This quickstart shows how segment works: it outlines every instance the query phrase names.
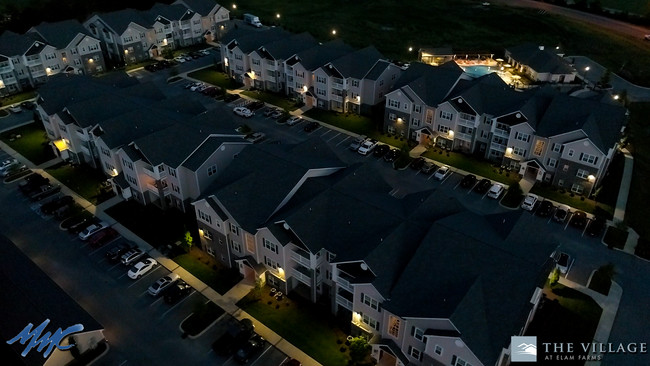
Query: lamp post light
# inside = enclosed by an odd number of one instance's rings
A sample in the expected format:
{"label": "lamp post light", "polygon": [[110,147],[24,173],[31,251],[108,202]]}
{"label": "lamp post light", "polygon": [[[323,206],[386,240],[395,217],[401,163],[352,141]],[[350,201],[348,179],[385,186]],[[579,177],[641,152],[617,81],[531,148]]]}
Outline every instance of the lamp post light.
{"label": "lamp post light", "polygon": [[337,32],[334,28],[332,31],[332,35],[336,35]]}
{"label": "lamp post light", "polygon": [[408,50],[410,52],[414,51],[413,50],[413,47],[409,47]]}
{"label": "lamp post light", "polygon": [[235,11],[237,9],[237,5],[236,4],[232,4],[232,7]]}
{"label": "lamp post light", "polygon": [[279,20],[281,16],[278,12],[276,15],[277,20],[278,18]]}
{"label": "lamp post light", "polygon": [[585,85],[588,87],[588,83],[589,85],[587,78],[588,71],[590,70],[590,67],[588,66],[584,68],[585,73],[584,76]]}

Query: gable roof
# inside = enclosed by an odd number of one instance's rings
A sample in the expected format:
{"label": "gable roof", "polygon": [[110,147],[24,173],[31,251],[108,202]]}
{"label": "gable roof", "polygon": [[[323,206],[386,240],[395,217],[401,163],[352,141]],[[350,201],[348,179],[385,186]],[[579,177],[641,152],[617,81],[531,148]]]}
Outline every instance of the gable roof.
{"label": "gable roof", "polygon": [[381,75],[391,64],[390,62],[384,60],[380,60],[375,63],[375,64],[371,69],[365,76],[365,79],[372,80],[377,80]]}
{"label": "gable roof", "polygon": [[183,4],[193,11],[203,16],[207,16],[215,7],[222,8],[215,1],[211,0],[177,0],[172,4]]}
{"label": "gable roof", "polygon": [[286,61],[290,65],[300,62],[305,69],[312,71],[326,64],[331,61],[351,52],[355,50],[352,47],[346,44],[341,39],[338,39],[298,52],[296,56]]}
{"label": "gable roof", "polygon": [[408,87],[429,106],[436,106],[443,101],[459,81],[463,78],[464,72],[455,62],[451,61],[439,66],[433,66],[417,62],[411,64],[398,80],[395,86],[395,90],[404,87]]}
{"label": "gable roof", "polygon": [[351,77],[357,79],[362,79],[378,61],[384,57],[374,46],[370,46],[350,53],[332,61],[330,63],[331,67],[327,65],[324,68],[326,72],[330,72],[330,70],[333,66],[343,78]]}
{"label": "gable roof", "polygon": [[531,93],[524,93],[516,91],[510,87],[495,73],[490,73],[476,79],[464,82],[452,91],[447,99],[451,105],[452,104],[456,110],[471,114],[489,114],[495,116],[499,116],[505,113],[516,110],[521,105],[522,101],[528,98]]}
{"label": "gable roof", "polygon": [[243,138],[243,136],[209,136],[200,144],[182,164],[182,166],[192,171],[196,171],[219,147],[225,143],[238,143],[242,144],[247,143]]}
{"label": "gable roof", "polygon": [[543,46],[539,46],[531,43],[527,43],[518,46],[506,48],[506,51],[510,52],[511,57],[520,63],[526,65],[538,73],[565,74],[570,74],[576,71],[568,63],[552,51],[546,50]]}
{"label": "gable roof", "polygon": [[34,44],[35,40],[27,35],[23,35],[15,33],[11,31],[6,31],[0,35],[0,54],[7,57],[11,57],[25,54],[30,48]]}
{"label": "gable roof", "polygon": [[58,49],[65,49],[79,34],[95,38],[90,34],[88,30],[81,25],[76,19],[71,19],[52,23],[44,22],[31,28],[29,32],[37,33],[44,41]]}
{"label": "gable roof", "polygon": [[178,21],[182,19],[188,12],[192,14],[195,12],[189,10],[186,6],[179,4],[174,4],[170,5],[158,3],[155,3],[149,10],[141,11],[140,14],[142,18],[147,20],[146,26],[150,26],[154,24],[159,18],[165,18],[160,20],[163,23],[169,23],[164,21],[164,19],[174,21]]}
{"label": "gable roof", "polygon": [[227,45],[230,50],[238,46],[243,53],[247,54],[268,43],[270,43],[280,39],[290,37],[292,34],[280,28],[275,27],[262,30],[253,29],[250,27],[241,27],[230,30],[222,39],[220,43]]}
{"label": "gable roof", "polygon": [[148,19],[143,16],[143,12],[130,8],[115,11],[97,14],[97,17],[103,21],[108,26],[118,35],[122,35],[132,22],[141,26],[147,28],[150,23]]}
{"label": "gable roof", "polygon": [[315,46],[317,43],[316,39],[307,32],[299,34],[277,40],[263,45],[259,50],[263,57],[270,59],[283,60],[305,49]]}

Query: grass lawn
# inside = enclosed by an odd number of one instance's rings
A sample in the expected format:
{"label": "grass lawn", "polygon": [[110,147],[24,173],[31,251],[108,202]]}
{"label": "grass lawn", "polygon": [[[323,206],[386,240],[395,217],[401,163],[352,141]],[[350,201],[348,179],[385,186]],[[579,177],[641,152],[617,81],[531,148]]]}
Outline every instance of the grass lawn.
{"label": "grass lawn", "polygon": [[[154,247],[158,247],[177,242],[176,241],[183,240],[185,232],[189,229],[193,234],[194,238],[199,237],[196,228],[196,219],[191,215],[185,215],[179,211],[174,209],[163,211],[152,204],[144,206],[132,201],[126,201],[110,207],[106,212],[112,217]],[[194,242],[199,242],[195,238]]]}
{"label": "grass lawn", "polygon": [[227,74],[217,70],[216,66],[208,66],[208,67],[189,73],[188,76],[192,78],[197,79],[209,84],[213,85],[218,86],[225,89],[238,89],[241,85],[227,76]]}
{"label": "grass lawn", "polygon": [[341,352],[342,345],[338,341],[345,340],[346,334],[334,326],[335,319],[329,315],[329,311],[300,298],[286,297],[279,301],[270,296],[270,290],[267,286],[261,290],[261,296],[260,300],[255,300],[254,290],[241,300],[237,305],[285,339],[312,357],[321,364],[331,366],[342,366],[347,364],[348,352]]}
{"label": "grass lawn", "polygon": [[[2,106],[6,106],[22,102],[26,100],[31,99],[36,97],[36,91],[24,91],[26,92],[22,92],[5,97],[7,98],[2,98],[0,101],[0,105]],[[24,112],[30,113],[32,112],[28,110]]]}
{"label": "grass lawn", "polygon": [[600,307],[591,297],[570,288],[557,284],[551,287],[548,282],[543,291],[547,299],[537,312],[525,335],[537,336],[539,342],[547,341],[552,342],[592,342],[602,311]]}
{"label": "grass lawn", "polygon": [[80,195],[93,204],[97,204],[113,196],[111,195],[101,195],[99,187],[101,182],[105,181],[108,178],[100,171],[84,165],[74,167],[65,163],[61,163],[45,170],[60,182]]}
{"label": "grass lawn", "polygon": [[555,187],[553,187],[546,185],[536,184],[530,192],[536,194],[548,199],[571,206],[583,211],[594,214],[599,212],[609,218],[613,216],[614,209],[612,206],[589,199],[581,199],[581,196],[574,195],[572,198],[570,192],[563,192]]}
{"label": "grass lawn", "polygon": [[422,155],[440,163],[449,165],[456,168],[499,182],[510,185],[519,181],[519,176],[514,172],[509,172],[493,166],[490,162],[483,160],[479,160],[478,158],[456,152],[451,152],[443,151],[439,148],[430,149]]}
{"label": "grass lawn", "polygon": [[225,312],[221,307],[211,301],[196,307],[191,315],[186,320],[181,323],[181,327],[183,331],[192,336],[194,336],[198,334],[211,324]]}
{"label": "grass lawn", "polygon": [[190,253],[182,254],[173,258],[173,260],[189,272],[219,293],[223,295],[235,285],[241,279],[237,270],[224,268],[216,263],[212,258],[200,249],[193,247]]}
{"label": "grass lawn", "polygon": [[[0,136],[1,140],[36,165],[41,164],[55,158],[46,135],[45,131],[40,123],[31,123],[3,133]],[[21,135],[21,138],[16,139],[11,136]]]}
{"label": "grass lawn", "polygon": [[609,226],[605,234],[603,241],[611,248],[611,247],[619,249],[623,249],[625,245],[628,236],[628,232],[613,226]]}
{"label": "grass lawn", "polygon": [[257,90],[251,91],[243,91],[242,94],[261,101],[274,105],[286,111],[291,111],[297,109],[295,101],[291,100],[286,96],[280,94],[264,91]]}
{"label": "grass lawn", "polygon": [[[449,44],[457,54],[484,52],[502,56],[505,48],[527,42],[542,44],[548,47],[560,45],[565,49],[567,55],[585,55],[625,77],[645,86],[650,86],[650,64],[642,60],[650,60],[650,50],[640,37],[622,36],[596,26],[549,14],[540,15],[537,10],[511,7],[495,4],[488,7],[481,6],[479,1],[459,0],[441,0],[433,2],[425,2],[413,0],[372,2],[373,11],[369,12],[366,2],[352,1],[345,2],[329,0],[314,2],[291,0],[279,2],[272,0],[242,0],[237,3],[237,10],[231,12],[231,18],[242,17],[244,13],[252,12],[260,17],[262,23],[269,24],[275,23],[275,13],[283,14],[278,24],[293,33],[308,31],[322,42],[340,38],[358,49],[374,44],[388,59],[413,60],[417,58],[417,49],[421,47],[437,47]],[[332,35],[333,28],[337,30],[336,35]],[[413,53],[407,50],[413,46]]]}
{"label": "grass lawn", "polygon": [[313,108],[304,113],[307,116],[323,122],[358,134],[369,135],[373,132],[373,124],[371,119],[367,117],[351,113],[347,114],[324,110],[316,108]]}
{"label": "grass lawn", "polygon": [[647,183],[650,179],[650,144],[648,144],[650,137],[650,103],[635,103],[630,106],[630,121],[627,128],[631,144],[631,148],[634,159],[633,173],[627,205],[625,218],[629,225],[642,237],[647,240],[650,240],[650,225],[648,225],[648,217],[650,217],[650,205],[646,204],[650,201],[650,187]]}

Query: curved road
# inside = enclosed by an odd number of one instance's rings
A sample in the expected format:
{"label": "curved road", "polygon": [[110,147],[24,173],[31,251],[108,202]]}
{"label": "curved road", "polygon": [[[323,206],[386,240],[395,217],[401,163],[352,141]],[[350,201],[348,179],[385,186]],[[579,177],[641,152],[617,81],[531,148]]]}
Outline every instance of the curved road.
{"label": "curved road", "polygon": [[645,34],[650,34],[650,29],[598,15],[584,12],[569,8],[554,5],[547,3],[530,0],[492,0],[493,3],[506,5],[516,7],[523,7],[543,10],[549,13],[560,15],[577,20],[593,24],[613,31],[622,34],[634,37],[642,41]]}

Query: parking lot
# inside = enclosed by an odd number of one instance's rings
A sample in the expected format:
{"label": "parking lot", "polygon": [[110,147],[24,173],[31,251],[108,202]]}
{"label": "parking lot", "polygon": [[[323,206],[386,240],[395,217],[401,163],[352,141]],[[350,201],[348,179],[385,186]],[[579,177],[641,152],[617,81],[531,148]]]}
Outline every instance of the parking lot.
{"label": "parking lot", "polygon": [[[0,229],[13,241],[72,297],[105,327],[105,334],[111,349],[98,364],[121,365],[159,364],[164,365],[190,364],[207,365],[232,365],[236,362],[230,357],[217,357],[210,345],[225,331],[227,323],[234,320],[229,314],[222,315],[218,323],[196,339],[182,338],[179,325],[198,305],[207,301],[202,294],[194,290],[174,304],[167,304],[161,296],[155,297],[148,294],[147,289],[156,279],[171,273],[160,264],[135,281],[127,276],[128,266],[108,260],[105,255],[111,248],[127,240],[119,237],[100,247],[93,247],[89,241],[81,241],[78,236],[59,229],[60,221],[39,211],[42,202],[33,202],[17,190],[18,182],[3,184],[0,189],[0,204],[4,207],[12,207],[12,214],[0,217]],[[251,365],[280,365],[287,356],[267,343],[262,351],[247,363]],[[0,159],[6,159],[7,153],[0,151]],[[146,254],[140,260],[147,258]]]}

